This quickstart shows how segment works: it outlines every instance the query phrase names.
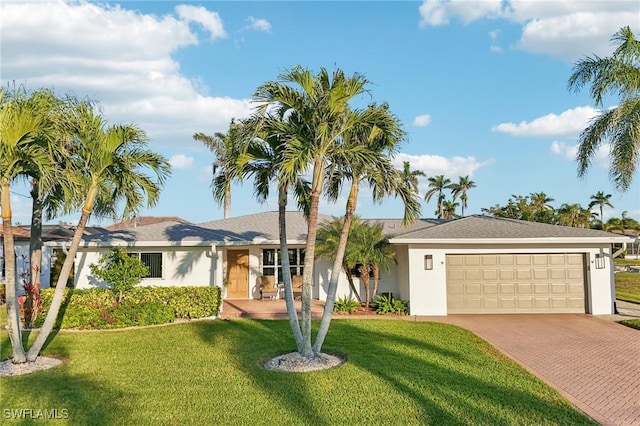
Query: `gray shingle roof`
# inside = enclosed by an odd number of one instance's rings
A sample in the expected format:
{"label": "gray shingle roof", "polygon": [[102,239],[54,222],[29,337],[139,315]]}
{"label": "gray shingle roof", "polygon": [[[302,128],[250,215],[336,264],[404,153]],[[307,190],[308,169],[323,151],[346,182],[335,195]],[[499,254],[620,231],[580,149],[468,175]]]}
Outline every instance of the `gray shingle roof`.
{"label": "gray shingle roof", "polygon": [[191,225],[178,222],[169,221],[149,225],[97,234],[83,237],[83,241],[87,243],[111,243],[115,242],[132,243],[139,241],[166,243],[164,242],[175,243],[188,242],[195,243],[200,242],[223,241],[226,235],[214,230],[206,229],[195,225]]}
{"label": "gray shingle roof", "polygon": [[[202,223],[198,226],[217,232],[222,233],[239,240],[248,241],[255,241],[264,240],[275,241],[279,240],[278,211],[271,211]],[[301,212],[290,211],[286,212],[287,234],[287,240],[306,241],[307,229],[307,224],[306,220]],[[331,216],[323,215],[319,215],[318,220],[319,223],[332,220]]]}
{"label": "gray shingle roof", "polygon": [[437,225],[407,232],[397,236],[398,239],[405,240],[414,239],[418,240],[431,239],[521,239],[548,238],[607,238],[620,237],[618,235],[598,230],[577,228],[511,219],[476,215],[448,221]]}

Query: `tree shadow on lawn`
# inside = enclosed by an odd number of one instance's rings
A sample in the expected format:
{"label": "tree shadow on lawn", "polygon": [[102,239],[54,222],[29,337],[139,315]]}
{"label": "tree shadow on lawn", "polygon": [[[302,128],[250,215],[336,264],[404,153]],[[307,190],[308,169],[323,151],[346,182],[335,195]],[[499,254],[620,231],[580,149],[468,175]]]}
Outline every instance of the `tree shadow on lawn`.
{"label": "tree shadow on lawn", "polygon": [[[261,367],[263,362],[274,355],[290,352],[295,347],[287,321],[256,321],[225,321],[230,333],[223,337],[224,327],[212,327],[212,323],[198,323],[198,331],[205,342],[214,345],[232,335],[232,341],[227,341],[231,352],[230,358],[273,402],[273,415],[284,411],[301,423],[319,425],[341,423],[363,423],[374,422],[391,424],[400,420],[426,424],[587,424],[592,423],[559,398],[557,393],[471,333],[458,327],[432,323],[407,323],[394,321],[340,320],[334,321],[325,345],[325,352],[342,354],[347,360],[346,364],[338,368],[312,373],[287,373],[267,371]],[[351,407],[342,414],[331,413],[333,404]],[[338,396],[346,401],[335,401]]]}
{"label": "tree shadow on lawn", "polygon": [[[19,424],[67,422],[74,425],[133,424],[131,414],[135,405],[132,396],[100,380],[93,374],[70,374],[69,355],[66,347],[58,341],[44,356],[53,357],[63,360],[63,364],[48,370],[43,370],[24,375],[0,378],[0,386],[2,393],[3,425],[15,422]],[[3,357],[6,346],[10,346],[9,338],[0,337]],[[31,410],[22,414],[18,410]],[[14,410],[9,412],[9,419],[5,410]]]}

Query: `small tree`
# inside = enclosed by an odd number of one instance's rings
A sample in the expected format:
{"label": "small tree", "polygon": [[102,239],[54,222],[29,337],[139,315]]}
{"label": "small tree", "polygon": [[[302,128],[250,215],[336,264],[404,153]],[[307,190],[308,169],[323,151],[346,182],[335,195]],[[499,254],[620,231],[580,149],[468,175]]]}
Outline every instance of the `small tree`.
{"label": "small tree", "polygon": [[131,256],[123,248],[117,247],[111,250],[108,254],[101,257],[97,264],[90,264],[90,270],[96,277],[108,283],[111,289],[117,296],[117,302],[120,303],[125,292],[130,290],[140,282],[142,278],[149,275],[148,267],[136,256]]}

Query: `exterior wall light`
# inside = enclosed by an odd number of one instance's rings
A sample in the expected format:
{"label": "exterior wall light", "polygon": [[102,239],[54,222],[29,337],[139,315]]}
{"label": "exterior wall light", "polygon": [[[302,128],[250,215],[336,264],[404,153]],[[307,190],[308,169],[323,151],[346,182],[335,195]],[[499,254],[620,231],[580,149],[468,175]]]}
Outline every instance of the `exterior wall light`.
{"label": "exterior wall light", "polygon": [[433,268],[433,255],[429,254],[425,255],[424,256],[424,269],[427,270],[432,270]]}
{"label": "exterior wall light", "polygon": [[605,267],[605,258],[604,254],[602,254],[596,253],[595,258],[595,265],[596,269],[604,269]]}

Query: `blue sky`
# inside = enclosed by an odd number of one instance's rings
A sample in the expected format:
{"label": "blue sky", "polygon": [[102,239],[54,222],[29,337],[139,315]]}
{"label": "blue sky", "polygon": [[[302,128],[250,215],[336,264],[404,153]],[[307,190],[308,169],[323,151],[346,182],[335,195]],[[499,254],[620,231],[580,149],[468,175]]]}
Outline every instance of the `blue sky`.
{"label": "blue sky", "polygon": [[[544,192],[556,200],[550,204],[558,207],[563,203],[588,204],[590,195],[600,191],[612,194],[613,209],[605,209],[605,219],[625,212],[640,220],[640,175],[626,193],[617,192],[609,183],[606,147],[599,154],[585,179],[576,178],[575,148],[577,136],[596,111],[587,91],[570,93],[566,84],[575,60],[590,54],[607,55],[611,53],[610,36],[625,24],[640,34],[640,4],[636,1],[476,1],[328,2],[160,1],[84,2],[20,1],[4,0],[0,6],[1,50],[0,75],[3,86],[12,81],[32,89],[43,87],[99,100],[109,123],[135,123],[149,134],[153,148],[172,160],[173,172],[156,207],[140,211],[145,215],[176,215],[197,223],[222,218],[222,208],[213,201],[210,190],[212,153],[191,137],[196,132],[226,131],[231,118],[242,118],[251,114],[251,97],[256,87],[296,64],[315,70],[321,67],[363,73],[370,81],[371,100],[386,102],[404,124],[408,136],[395,161],[399,167],[405,159],[429,176],[444,174],[453,181],[468,174],[478,187],[470,191],[467,214],[481,213],[481,208],[506,203],[510,195]],[[250,182],[232,188],[232,216],[277,209],[275,198],[262,205],[254,201]],[[392,199],[375,206],[363,188],[357,213],[364,217],[401,217],[401,203]],[[14,222],[28,223],[30,204],[24,184],[13,187]],[[321,203],[322,213],[340,215],[344,209],[342,200],[335,205]],[[435,203],[423,203],[423,217],[434,217]],[[616,106],[617,98],[606,99],[605,107]],[[425,193],[427,182],[423,178],[419,191]],[[92,223],[110,224],[93,217]],[[60,219],[74,221],[77,215]]]}

